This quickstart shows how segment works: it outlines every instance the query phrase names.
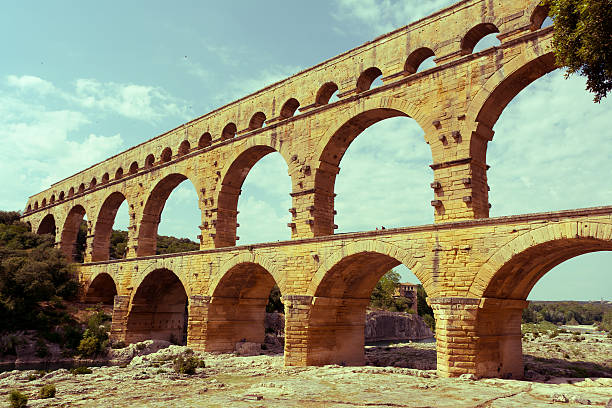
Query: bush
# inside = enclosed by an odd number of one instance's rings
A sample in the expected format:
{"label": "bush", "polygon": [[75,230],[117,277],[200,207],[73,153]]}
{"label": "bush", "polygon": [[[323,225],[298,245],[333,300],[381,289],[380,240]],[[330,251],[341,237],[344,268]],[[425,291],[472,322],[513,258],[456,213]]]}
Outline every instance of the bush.
{"label": "bush", "polygon": [[14,408],[21,408],[26,407],[28,399],[26,395],[15,389],[12,389],[9,395],[9,402],[11,407]]}
{"label": "bush", "polygon": [[80,367],[76,367],[70,370],[70,371],[73,375],[90,374],[93,372],[89,367],[81,366]]}
{"label": "bush", "polygon": [[194,356],[189,356],[185,359],[183,356],[179,356],[174,359],[174,370],[176,373],[183,374],[192,375],[196,373],[196,368],[205,368],[205,361],[201,360]]}
{"label": "bush", "polygon": [[39,398],[43,398],[43,399],[56,397],[55,396],[56,392],[56,388],[54,384],[50,383],[51,384],[45,384],[40,390],[39,394]]}
{"label": "bush", "polygon": [[100,344],[99,340],[95,337],[91,336],[85,336],[81,341],[78,347],[77,352],[82,356],[92,356],[98,353],[100,348]]}

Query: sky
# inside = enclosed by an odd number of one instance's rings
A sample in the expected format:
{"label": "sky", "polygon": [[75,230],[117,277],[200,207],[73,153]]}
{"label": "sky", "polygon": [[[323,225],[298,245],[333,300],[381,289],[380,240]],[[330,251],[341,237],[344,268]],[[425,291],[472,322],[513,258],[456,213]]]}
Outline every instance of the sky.
{"label": "sky", "polygon": [[[22,210],[29,196],[74,173],[229,102],[451,4],[448,0],[318,0],[307,2],[267,1],[195,2],[129,1],[85,2],[60,0],[53,2],[24,1],[4,4],[0,19],[0,143],[0,174],[5,175],[0,185],[0,209]],[[491,216],[498,216],[612,204],[612,103],[609,98],[595,105],[582,77],[565,78],[560,69],[532,83],[509,104],[495,126],[495,136],[488,149]],[[419,126],[410,118],[391,118],[366,129],[350,146],[341,163],[336,185],[339,232],[357,231],[432,223],[431,156]],[[239,244],[289,239],[290,182],[285,163],[276,152],[258,162],[247,177],[239,203]],[[547,300],[612,300],[612,253],[597,253],[580,256],[557,266],[536,284],[528,299]],[[162,216],[159,234],[196,239],[200,217],[195,189],[187,180],[172,193]],[[128,222],[125,205],[118,213],[115,228],[125,228]],[[477,46],[479,50],[496,43],[490,37]],[[416,278],[404,268],[402,278],[416,282]]]}

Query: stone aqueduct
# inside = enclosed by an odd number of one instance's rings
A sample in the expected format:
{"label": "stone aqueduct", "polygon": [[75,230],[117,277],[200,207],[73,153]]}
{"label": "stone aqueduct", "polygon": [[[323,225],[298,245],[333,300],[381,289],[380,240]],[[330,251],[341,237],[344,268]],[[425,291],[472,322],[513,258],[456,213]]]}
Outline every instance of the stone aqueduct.
{"label": "stone aqueduct", "polygon": [[[67,178],[29,199],[23,218],[37,233],[55,233],[58,247],[72,258],[79,226],[86,213],[88,229],[85,263],[78,267],[86,301],[114,303],[112,338],[129,342],[150,338],[181,337],[188,304],[188,345],[200,350],[231,351],[238,340],[263,341],[263,314],[272,285],[279,285],[286,310],[285,364],[289,365],[364,364],[364,313],[372,289],[386,270],[403,263],[422,281],[435,312],[438,372],[448,377],[470,372],[480,376],[520,378],[523,374],[520,322],[528,293],[540,277],[561,262],[584,253],[612,249],[612,206],[489,219],[486,149],[493,136],[493,127],[505,106],[527,85],[555,68],[551,47],[552,27],[541,28],[547,12],[536,0],[465,0],[218,109]],[[344,151],[363,130],[376,122],[395,116],[410,116],[423,128],[432,156],[434,225],[334,235],[334,183]],[[236,246],[236,214],[241,185],[257,161],[273,151],[284,157],[292,183],[291,241]],[[202,218],[199,251],[156,256],[156,234],[164,204],[173,189],[188,178],[197,189]],[[127,259],[109,260],[109,238],[115,215],[123,200],[128,202],[130,218]],[[494,32],[502,45],[473,54],[474,44]],[[433,55],[437,66],[417,73],[420,62]],[[370,89],[373,81],[382,75],[383,85]],[[330,103],[330,96],[337,91],[338,100]]]}

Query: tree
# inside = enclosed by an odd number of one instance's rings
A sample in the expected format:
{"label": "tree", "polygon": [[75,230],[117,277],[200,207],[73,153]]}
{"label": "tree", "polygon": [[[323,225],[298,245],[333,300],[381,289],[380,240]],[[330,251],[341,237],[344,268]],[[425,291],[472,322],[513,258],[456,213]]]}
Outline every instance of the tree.
{"label": "tree", "polygon": [[612,2],[608,0],[544,0],[544,4],[549,7],[549,14],[554,22],[554,33],[553,42],[557,64],[567,68],[566,77],[572,74],[577,73],[587,78],[586,89],[595,94],[594,102],[600,102],[612,88]]}

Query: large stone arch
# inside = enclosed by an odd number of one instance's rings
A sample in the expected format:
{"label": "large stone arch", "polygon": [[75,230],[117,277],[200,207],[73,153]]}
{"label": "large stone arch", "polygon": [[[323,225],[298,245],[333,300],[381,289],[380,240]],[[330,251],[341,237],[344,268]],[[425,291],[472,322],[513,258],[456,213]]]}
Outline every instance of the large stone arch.
{"label": "large stone arch", "polygon": [[227,274],[231,270],[238,265],[243,264],[255,264],[260,266],[266,270],[274,279],[276,283],[282,291],[284,291],[286,282],[286,274],[281,271],[273,261],[261,254],[253,252],[243,252],[222,263],[219,268],[219,271],[210,282],[208,288],[208,295],[213,296],[216,289],[219,285],[219,283]]}
{"label": "large stone arch", "polygon": [[429,281],[422,267],[407,251],[392,245],[377,241],[353,242],[327,259],[321,266],[315,275],[307,293],[314,296],[308,320],[307,329],[308,347],[306,360],[308,365],[340,364],[345,365],[363,365],[365,361],[364,347],[365,343],[364,331],[366,310],[369,304],[372,291],[382,276],[391,269],[405,262],[422,279]]}
{"label": "large stone arch", "polygon": [[83,294],[84,298],[83,299],[85,303],[101,303],[107,305],[113,305],[114,298],[118,293],[119,288],[114,276],[107,272],[99,271],[90,277],[84,288]]}
{"label": "large stone arch", "polygon": [[597,251],[612,251],[612,227],[609,223],[565,221],[552,223],[521,234],[497,250],[478,271],[469,291],[469,295],[476,297],[475,302],[478,306],[473,315],[475,336],[473,347],[475,351],[476,375],[484,377],[499,377],[522,378],[524,374],[522,355],[521,328],[521,318],[523,309],[528,305],[526,298],[537,281],[555,266],[576,256]]}
{"label": "large stone arch", "polygon": [[462,134],[470,135],[470,156],[486,164],[486,145],[493,137],[493,128],[506,106],[525,88],[539,78],[556,69],[553,52],[546,43],[541,46],[526,47],[524,51],[506,63],[486,80],[469,104],[466,110],[466,119]]}
{"label": "large stone arch", "polygon": [[[71,262],[77,260],[77,236],[79,232],[80,226],[87,212],[84,206],[80,204],[75,204],[69,211],[61,227],[60,249]],[[90,229],[89,224],[87,234],[89,235]]]}
{"label": "large stone arch", "polygon": [[[146,198],[138,226],[136,257],[156,255],[157,239],[157,232],[161,217],[166,201],[174,189],[185,180],[189,180],[200,197],[195,181],[196,177],[190,173],[186,172],[173,172],[170,168],[162,178],[158,180],[145,196]],[[201,208],[198,198],[198,207]]]}
{"label": "large stone arch", "polygon": [[[334,206],[336,177],[340,169],[340,163],[345,152],[353,141],[366,129],[372,125],[383,120],[395,117],[409,117],[415,120],[425,132],[425,141],[432,146],[436,143],[429,140],[436,131],[428,118],[426,110],[415,109],[406,99],[378,96],[374,96],[369,98],[365,98],[344,111],[340,112],[321,137],[314,151],[313,159],[314,185],[312,191],[313,196],[308,204],[302,204],[304,197],[297,195],[294,199],[294,207],[299,208],[305,205],[314,207],[311,212],[314,219],[311,227],[314,236],[329,235],[334,234]],[[306,175],[310,173],[310,169],[305,169]],[[435,161],[433,148],[432,155]]]}
{"label": "large stone arch", "polygon": [[207,324],[205,348],[207,351],[230,352],[234,350],[236,343],[243,341],[259,343],[263,343],[265,336],[265,315],[270,293],[274,285],[278,285],[282,292],[283,287],[279,281],[279,273],[270,261],[254,254],[243,254],[227,262],[221,267],[219,275],[212,281],[209,289],[210,299]]}
{"label": "large stone arch", "polygon": [[313,276],[306,293],[311,296],[315,296],[317,289],[330,270],[344,259],[348,257],[362,253],[376,253],[384,255],[397,260],[398,264],[402,264],[409,268],[417,277],[421,282],[427,292],[431,296],[435,295],[434,283],[431,275],[421,262],[408,251],[395,245],[378,240],[372,240],[366,241],[356,241],[349,243],[325,258]]}
{"label": "large stone arch", "polygon": [[54,215],[52,213],[48,213],[43,217],[38,226],[36,232],[38,234],[50,234],[54,236],[56,235],[56,223]]}
{"label": "large stone arch", "polygon": [[[469,295],[476,297],[489,297],[525,300],[531,289],[540,278],[555,266],[569,259],[586,253],[598,251],[612,251],[612,225],[595,221],[591,222],[585,222],[565,221],[546,225],[517,236],[490,256],[487,260],[479,269],[469,289]],[[508,283],[510,278],[512,291],[504,290],[504,283]]]}
{"label": "large stone arch", "polygon": [[[280,153],[287,165],[287,173],[291,178],[291,160],[287,151],[279,140],[269,135],[258,135],[248,139],[227,160],[223,170],[220,174],[221,186],[216,197],[217,215],[214,242],[216,247],[236,246],[237,207],[242,185],[253,167],[266,155],[276,152]],[[288,190],[287,194],[292,193]]]}
{"label": "large stone arch", "polygon": [[110,240],[113,226],[118,209],[127,198],[122,191],[114,191],[107,195],[98,211],[93,231],[92,262],[105,261],[110,259]]}
{"label": "large stone arch", "polygon": [[142,277],[131,299],[126,319],[126,329],[125,340],[130,343],[151,339],[159,339],[185,345],[187,336],[187,318],[186,320],[188,298],[187,289],[177,274],[166,268],[157,268]]}

